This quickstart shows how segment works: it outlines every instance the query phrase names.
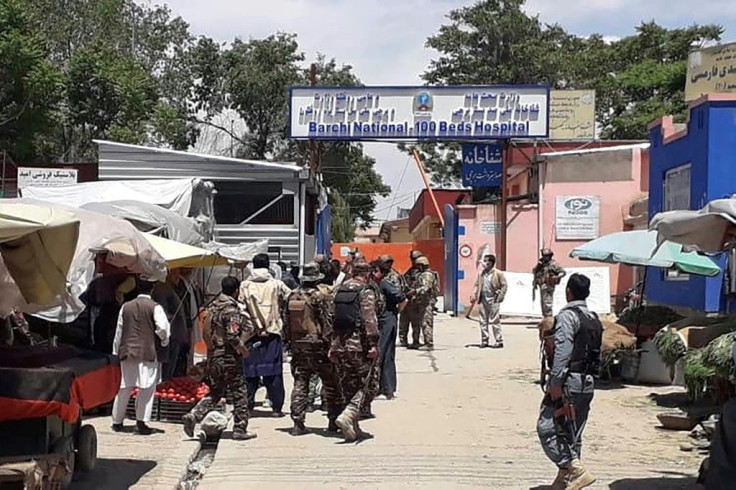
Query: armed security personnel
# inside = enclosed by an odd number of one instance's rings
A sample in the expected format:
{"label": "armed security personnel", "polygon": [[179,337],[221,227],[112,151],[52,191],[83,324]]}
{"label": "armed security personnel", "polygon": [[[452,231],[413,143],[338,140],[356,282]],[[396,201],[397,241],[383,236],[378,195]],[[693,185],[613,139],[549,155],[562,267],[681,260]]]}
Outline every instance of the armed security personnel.
{"label": "armed security personnel", "polygon": [[305,417],[309,399],[310,379],[316,374],[321,379],[328,411],[329,424],[328,431],[337,432],[335,420],[342,409],[342,405],[335,367],[329,360],[327,355],[330,345],[333,326],[333,303],[330,288],[320,283],[325,278],[318,263],[313,262],[304,266],[300,279],[301,287],[292,292],[287,301],[285,328],[285,338],[292,348],[291,368],[294,380],[294,386],[291,397],[291,415],[294,425],[291,434],[295,436],[306,434]]}
{"label": "armed security personnel", "polygon": [[[401,347],[408,347],[409,325],[419,325],[415,319],[419,313],[416,303],[409,294],[411,290],[416,287],[416,281],[420,272],[419,268],[416,263],[416,260],[423,256],[419,250],[412,250],[409,255],[412,265],[403,276],[405,287],[405,293],[409,301],[401,313],[399,321],[399,339]],[[419,329],[412,335],[418,339]]]}
{"label": "armed security personnel", "polygon": [[573,274],[567,283],[566,294],[568,302],[555,319],[555,324],[550,336],[545,339],[545,357],[551,359],[549,376],[537,426],[538,435],[546,455],[558,468],[558,474],[552,485],[552,489],[579,490],[594,483],[595,479],[580,462],[582,435],[587,421],[594,392],[594,376],[599,370],[603,327],[597,316],[588,310],[586,300],[590,292],[590,280],[582,274]]}
{"label": "armed security personnel", "polygon": [[439,290],[438,279],[437,274],[431,270],[429,260],[423,256],[416,259],[415,263],[419,270],[414,289],[410,290],[409,296],[414,298],[416,311],[416,315],[412,317],[412,330],[413,342],[410,349],[419,349],[419,332],[420,326],[424,340],[424,350],[434,350],[433,333],[434,307]]}
{"label": "armed security personnel", "polygon": [[553,316],[553,311],[552,307],[555,288],[566,274],[565,270],[553,260],[553,252],[549,249],[543,249],[541,252],[541,257],[538,263],[533,269],[534,281],[533,288],[540,288],[540,296],[542,316],[546,318]]}
{"label": "armed security personnel", "polygon": [[380,335],[379,331],[377,311],[378,301],[376,291],[369,281],[371,266],[363,260],[353,262],[353,269],[354,276],[341,285],[335,292],[334,298],[335,306],[334,329],[328,358],[335,363],[343,398],[347,405],[335,421],[346,441],[354,441],[365,436],[359,426],[359,417],[362,407],[376,396],[379,388],[373,373],[377,366],[379,356],[378,345]]}
{"label": "armed security personnel", "polygon": [[248,440],[257,437],[255,433],[247,431],[249,415],[246,384],[243,372],[243,358],[250,354],[245,342],[256,333],[252,320],[237,301],[240,283],[237,278],[229,276],[221,279],[222,292],[208,308],[209,318],[205,324],[204,336],[208,351],[207,377],[211,386],[210,395],[202,399],[191,411],[183,417],[184,429],[188,437],[193,437],[195,424],[202,421],[228,391],[232,394],[234,406],[234,427],[232,436],[234,440]]}

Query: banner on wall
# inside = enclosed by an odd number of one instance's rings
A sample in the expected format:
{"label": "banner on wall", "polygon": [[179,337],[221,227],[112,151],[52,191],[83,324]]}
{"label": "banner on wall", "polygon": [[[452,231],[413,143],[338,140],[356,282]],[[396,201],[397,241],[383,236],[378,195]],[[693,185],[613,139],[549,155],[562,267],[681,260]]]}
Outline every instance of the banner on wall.
{"label": "banner on wall", "polygon": [[501,144],[462,144],[462,164],[461,169],[463,186],[468,187],[501,187],[502,183],[503,169],[503,148]]}
{"label": "banner on wall", "polygon": [[696,50],[689,54],[686,77],[685,100],[690,101],[710,93],[736,93],[736,42],[718,46]]}
{"label": "banner on wall", "polygon": [[557,196],[556,201],[556,220],[555,224],[557,240],[590,240],[598,237],[599,233],[600,207],[600,200],[599,196]]}
{"label": "banner on wall", "polygon": [[[578,273],[586,275],[591,281],[591,294],[587,301],[589,309],[599,314],[611,314],[610,293],[610,270],[606,267],[592,267],[588,268],[566,268],[567,274],[555,291],[553,299],[553,311],[555,315],[566,305],[565,290],[567,281],[572,273]],[[501,314],[507,316],[534,317],[541,317],[541,311],[540,298],[538,289],[535,299],[532,299],[533,283],[533,274],[527,273],[505,272],[508,285],[507,295],[500,309]]]}
{"label": "banner on wall", "polygon": [[391,87],[291,87],[290,95],[289,136],[293,139],[354,140],[447,140],[533,138],[547,138],[549,131],[549,90],[547,86],[520,85],[516,86],[453,86],[433,87],[425,86]]}

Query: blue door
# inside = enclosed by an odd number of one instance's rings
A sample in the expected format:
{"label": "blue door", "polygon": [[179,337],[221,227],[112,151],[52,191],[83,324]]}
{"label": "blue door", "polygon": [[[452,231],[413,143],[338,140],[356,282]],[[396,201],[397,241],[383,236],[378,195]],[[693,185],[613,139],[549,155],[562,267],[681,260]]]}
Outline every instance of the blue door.
{"label": "blue door", "polygon": [[444,308],[446,312],[451,312],[456,316],[458,312],[458,217],[457,212],[452,205],[446,204],[444,211],[444,254],[445,258],[444,283]]}

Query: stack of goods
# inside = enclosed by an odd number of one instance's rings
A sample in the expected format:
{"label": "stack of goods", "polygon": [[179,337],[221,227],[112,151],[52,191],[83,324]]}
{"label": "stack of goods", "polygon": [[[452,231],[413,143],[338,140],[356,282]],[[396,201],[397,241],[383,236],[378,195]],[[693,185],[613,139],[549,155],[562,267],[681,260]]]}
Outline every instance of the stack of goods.
{"label": "stack of goods", "polygon": [[688,349],[684,339],[678,331],[668,327],[665,327],[656,334],[653,340],[661,359],[668,367],[673,368],[678,361],[687,354]]}
{"label": "stack of goods", "polygon": [[736,342],[736,332],[731,332],[718,337],[702,348],[691,350],[685,357],[684,377],[687,390],[691,399],[696,400],[712,394],[718,402],[724,402],[735,394],[736,376],[736,367],[734,363],[734,346]]}
{"label": "stack of goods", "polygon": [[667,307],[661,306],[640,306],[626,311],[618,318],[618,323],[626,327],[640,339],[647,340],[654,337],[657,332],[665,326],[684,318],[673,310]]}
{"label": "stack of goods", "polygon": [[[154,420],[180,421],[182,416],[187,413],[200,400],[209,394],[210,390],[208,386],[189,377],[180,377],[171,379],[158,385],[156,388],[152,418]],[[134,415],[135,411],[134,406],[134,399],[138,392],[137,388],[132,391],[131,399],[128,405],[128,411],[129,415]]]}

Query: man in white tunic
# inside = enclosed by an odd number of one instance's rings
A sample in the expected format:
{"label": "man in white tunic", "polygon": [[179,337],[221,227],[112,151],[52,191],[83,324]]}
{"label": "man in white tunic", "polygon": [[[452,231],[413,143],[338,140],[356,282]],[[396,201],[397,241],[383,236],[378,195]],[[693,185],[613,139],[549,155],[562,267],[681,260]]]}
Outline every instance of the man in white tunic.
{"label": "man in white tunic", "polygon": [[136,433],[143,435],[151,435],[152,429],[145,423],[150,421],[156,385],[159,384],[161,367],[159,360],[159,351],[168,345],[170,336],[170,325],[163,308],[152,300],[150,294],[154,285],[142,276],[139,288],[140,293],[137,298],[124,304],[119,314],[113,348],[113,354],[120,357],[122,376],[120,390],[114,401],[112,417],[113,421],[112,429],[116,432],[122,431],[128,401],[134,388],[139,390],[135,400],[136,414]]}
{"label": "man in white tunic", "polygon": [[504,300],[507,290],[507,282],[504,274],[495,267],[496,257],[490,253],[483,257],[484,268],[475,283],[473,297],[470,301],[477,302],[480,306],[480,312],[481,348],[489,347],[489,324],[492,329],[495,341],[491,348],[503,348],[503,338],[500,320],[500,305]]}

